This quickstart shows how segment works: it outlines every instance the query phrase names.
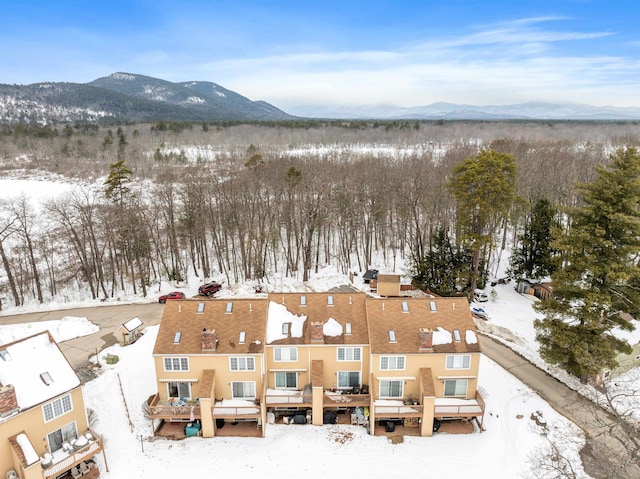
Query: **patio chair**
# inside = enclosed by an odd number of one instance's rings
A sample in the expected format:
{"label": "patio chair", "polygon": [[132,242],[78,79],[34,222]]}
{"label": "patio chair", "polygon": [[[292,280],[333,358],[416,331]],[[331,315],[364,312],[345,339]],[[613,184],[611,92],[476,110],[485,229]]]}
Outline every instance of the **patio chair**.
{"label": "patio chair", "polygon": [[85,463],[84,461],[80,463],[78,467],[83,476],[84,475],[90,472],[90,469],[86,462]]}
{"label": "patio chair", "polygon": [[73,478],[75,479],[79,479],[82,475],[82,474],[77,466],[73,466],[70,471]]}

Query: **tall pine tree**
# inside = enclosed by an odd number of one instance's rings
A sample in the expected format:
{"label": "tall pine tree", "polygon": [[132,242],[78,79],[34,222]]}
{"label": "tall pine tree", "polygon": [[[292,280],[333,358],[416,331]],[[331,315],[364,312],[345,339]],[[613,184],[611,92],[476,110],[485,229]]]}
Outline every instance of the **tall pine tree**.
{"label": "tall pine tree", "polygon": [[535,322],[536,334],[542,357],[548,362],[559,365],[579,377],[598,374],[602,369],[615,368],[617,353],[631,351],[628,344],[611,333],[614,328],[633,329],[632,325],[620,317],[622,312],[636,314],[640,309],[640,295],[637,287],[640,270],[637,264],[637,256],[640,251],[640,155],[635,148],[619,149],[611,158],[610,165],[598,167],[598,177],[591,183],[578,186],[584,206],[573,209],[569,214],[570,226],[566,234],[560,235],[554,245],[563,255],[564,265],[551,277],[554,297],[540,302],[537,309],[544,314],[544,318]]}
{"label": "tall pine tree", "polygon": [[553,259],[553,250],[551,246],[551,232],[554,225],[556,212],[547,199],[540,199],[533,205],[529,218],[525,223],[523,231],[519,238],[519,246],[515,248],[511,257],[511,274],[517,278],[528,278],[537,279],[551,275],[555,270]]}
{"label": "tall pine tree", "polygon": [[516,160],[513,156],[491,150],[484,150],[476,155],[467,159],[455,167],[447,186],[455,198],[457,206],[457,240],[472,252],[471,290],[475,289],[478,278],[481,261],[480,252],[492,243],[493,235],[500,223],[506,216],[516,198],[515,189],[517,170]]}

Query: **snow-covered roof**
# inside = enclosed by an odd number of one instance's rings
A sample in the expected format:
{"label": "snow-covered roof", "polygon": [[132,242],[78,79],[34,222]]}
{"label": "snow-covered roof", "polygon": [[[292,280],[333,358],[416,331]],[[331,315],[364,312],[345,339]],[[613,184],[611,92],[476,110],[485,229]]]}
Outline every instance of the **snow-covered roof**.
{"label": "snow-covered roof", "polygon": [[465,335],[465,340],[467,344],[474,344],[478,343],[478,338],[476,332],[472,330],[466,330]]}
{"label": "snow-covered roof", "polygon": [[126,330],[130,332],[141,326],[143,324],[139,317],[134,317],[128,321],[123,324],[123,326]]}
{"label": "snow-covered roof", "polygon": [[[284,305],[270,301],[268,311],[266,338],[266,343],[270,344],[276,341],[290,337],[301,338],[303,335],[303,329],[304,323],[307,318],[307,315],[296,315],[288,310]],[[283,333],[283,324],[291,323],[289,334]]]}
{"label": "snow-covered roof", "polygon": [[29,439],[24,433],[21,433],[16,436],[16,441],[22,450],[26,462],[28,466],[35,463],[39,461],[39,457]]}
{"label": "snow-covered roof", "polygon": [[341,324],[340,324],[333,318],[329,318],[327,322],[323,326],[323,333],[325,336],[336,337],[341,336],[343,332],[343,328]]}
{"label": "snow-covered roof", "polygon": [[448,344],[453,343],[452,333],[441,327],[439,327],[433,332],[432,343],[433,345],[437,345]]}
{"label": "snow-covered roof", "polygon": [[47,331],[1,347],[0,348],[0,385],[13,385],[19,407],[23,410],[51,399],[71,390],[80,385],[78,377],[56,343],[52,340]]}

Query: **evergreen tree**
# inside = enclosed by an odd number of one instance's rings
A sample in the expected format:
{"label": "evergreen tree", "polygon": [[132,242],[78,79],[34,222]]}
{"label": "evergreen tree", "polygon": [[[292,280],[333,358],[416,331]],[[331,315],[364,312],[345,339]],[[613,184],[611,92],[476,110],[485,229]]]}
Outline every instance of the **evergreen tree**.
{"label": "evergreen tree", "polygon": [[107,178],[103,184],[105,188],[104,191],[107,198],[122,206],[130,191],[129,187],[127,185],[131,182],[132,172],[125,164],[124,158],[117,161],[117,162],[110,164],[110,171]]}
{"label": "evergreen tree", "polygon": [[457,215],[458,241],[465,245],[472,253],[472,261],[471,290],[475,290],[478,279],[479,267],[481,263],[480,252],[492,243],[493,234],[502,220],[506,217],[509,210],[516,198],[515,189],[517,167],[515,158],[510,155],[490,150],[484,150],[475,156],[469,158],[454,168],[452,177],[446,185],[455,198],[457,205]]}
{"label": "evergreen tree", "polygon": [[631,349],[625,340],[616,338],[612,333],[613,328],[633,329],[632,325],[620,316],[622,312],[636,314],[640,311],[640,295],[637,287],[640,270],[636,262],[640,247],[640,155],[635,148],[619,149],[611,158],[610,165],[598,167],[598,176],[593,182],[577,186],[584,205],[570,211],[570,228],[566,234],[560,236],[554,244],[563,254],[564,263],[562,268],[552,275],[554,297],[540,302],[537,309],[544,314],[544,318],[535,322],[536,334],[542,357],[550,363],[557,364],[579,377],[596,374],[604,368],[615,368],[618,352],[630,353]]}
{"label": "evergreen tree", "polygon": [[469,262],[469,256],[456,250],[445,230],[441,228],[431,238],[430,249],[423,258],[419,260],[413,265],[412,278],[412,283],[421,289],[425,289],[439,295],[447,296],[457,292],[459,286],[466,286],[468,278],[465,271],[465,267]]}
{"label": "evergreen tree", "polygon": [[539,199],[533,206],[529,217],[524,226],[524,231],[519,237],[519,246],[515,249],[511,257],[511,274],[517,278],[531,278],[536,279],[551,275],[555,270],[551,245],[551,233],[555,220],[556,212],[547,199]]}

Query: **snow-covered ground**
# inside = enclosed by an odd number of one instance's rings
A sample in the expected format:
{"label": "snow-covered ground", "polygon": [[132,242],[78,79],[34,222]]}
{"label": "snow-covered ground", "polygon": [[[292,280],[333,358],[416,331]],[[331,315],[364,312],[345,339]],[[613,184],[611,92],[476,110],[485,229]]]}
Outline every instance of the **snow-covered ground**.
{"label": "snow-covered ground", "polygon": [[[107,365],[101,360],[103,374],[84,386],[87,406],[96,412],[95,430],[104,436],[109,472],[102,477],[117,478],[205,474],[225,474],[237,477],[282,477],[290,474],[325,475],[359,474],[373,476],[408,474],[455,478],[468,476],[517,478],[524,477],[532,469],[537,458],[544,457],[549,438],[560,442],[566,455],[572,457],[574,465],[579,464],[578,451],[584,441],[577,427],[559,415],[532,391],[486,357],[482,357],[479,383],[486,405],[485,432],[468,435],[453,435],[439,433],[430,438],[406,437],[403,443],[394,445],[385,438],[367,436],[363,427],[346,425],[326,426],[269,425],[265,439],[239,438],[189,438],[182,441],[151,440],[151,425],[142,412],[141,405],[156,389],[151,353],[158,327],[150,327],[137,343],[123,348],[117,345],[102,351],[101,356],[114,353],[121,359],[116,365]],[[479,329],[499,339],[576,389],[583,387],[573,378],[543,364],[537,351],[533,323],[537,313],[532,308],[534,298],[516,293],[513,282],[486,288],[490,301],[481,304],[490,319],[477,321]],[[58,342],[95,332],[97,327],[82,318],[65,317],[61,312],[61,320],[44,323],[0,326],[0,345],[49,327]],[[324,291],[351,284],[347,277],[328,266],[305,283],[286,277],[271,278],[265,286],[268,291]],[[203,279],[192,276],[185,285],[160,284],[156,295],[176,290],[183,291],[188,297],[195,295]],[[254,294],[255,284],[225,285],[218,297],[246,297]],[[65,308],[98,305],[83,298],[80,292],[68,291],[64,303]],[[47,197],[66,190],[59,185],[42,180],[34,190],[39,197]],[[58,309],[61,302],[45,305],[30,304],[17,309],[5,309],[2,314]],[[536,411],[540,411],[548,424],[546,437],[529,417]],[[25,190],[12,181],[0,180],[0,189],[17,194]],[[640,384],[640,367],[620,380]],[[145,299],[123,296],[117,302],[156,301],[155,295]],[[359,274],[353,286],[366,289]],[[383,272],[393,272],[381,262],[377,267]],[[131,414],[131,426],[126,416],[124,399]],[[120,379],[125,400],[120,392]]]}

